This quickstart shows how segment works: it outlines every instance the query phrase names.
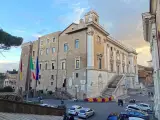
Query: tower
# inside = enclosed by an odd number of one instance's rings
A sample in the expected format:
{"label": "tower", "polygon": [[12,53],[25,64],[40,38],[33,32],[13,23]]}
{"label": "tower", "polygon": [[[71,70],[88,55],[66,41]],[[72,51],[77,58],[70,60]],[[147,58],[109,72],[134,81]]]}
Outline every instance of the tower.
{"label": "tower", "polygon": [[89,12],[85,14],[85,22],[86,24],[90,22],[94,22],[98,24],[99,24],[99,16],[98,15],[95,11],[91,10],[93,11],[89,11]]}

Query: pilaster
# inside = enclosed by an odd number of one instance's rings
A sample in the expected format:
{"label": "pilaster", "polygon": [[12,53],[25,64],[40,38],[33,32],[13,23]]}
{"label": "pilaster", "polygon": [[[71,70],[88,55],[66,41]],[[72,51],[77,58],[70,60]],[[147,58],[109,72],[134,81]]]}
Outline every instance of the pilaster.
{"label": "pilaster", "polygon": [[108,64],[107,70],[110,71],[110,59],[111,55],[110,57],[111,52],[110,54],[110,47],[108,43],[107,45],[107,66]]}
{"label": "pilaster", "polygon": [[116,72],[117,72],[116,63],[116,49],[114,47],[113,52],[113,56],[114,60],[113,71]]}
{"label": "pilaster", "polygon": [[87,32],[87,68],[94,68],[94,38],[93,35],[94,37],[94,32],[93,28],[89,28]]}

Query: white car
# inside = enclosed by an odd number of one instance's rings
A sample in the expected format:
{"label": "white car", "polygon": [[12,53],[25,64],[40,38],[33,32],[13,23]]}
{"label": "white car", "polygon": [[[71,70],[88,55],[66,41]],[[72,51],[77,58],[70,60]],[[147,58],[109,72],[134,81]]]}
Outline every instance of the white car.
{"label": "white car", "polygon": [[140,107],[138,105],[134,104],[135,105],[128,105],[125,110],[128,111],[136,111],[134,110],[138,111],[141,111]]}
{"label": "white car", "polygon": [[78,116],[78,117],[83,118],[88,118],[94,115],[95,112],[93,112],[95,111],[89,108],[83,108],[79,111]]}
{"label": "white car", "polygon": [[152,110],[149,104],[144,103],[140,103],[136,105],[139,106],[140,109],[144,111],[152,111]]}
{"label": "white car", "polygon": [[81,108],[82,110],[82,107],[77,105],[76,105],[72,106],[72,107],[68,109],[68,114],[73,115],[78,115],[78,113],[80,110]]}

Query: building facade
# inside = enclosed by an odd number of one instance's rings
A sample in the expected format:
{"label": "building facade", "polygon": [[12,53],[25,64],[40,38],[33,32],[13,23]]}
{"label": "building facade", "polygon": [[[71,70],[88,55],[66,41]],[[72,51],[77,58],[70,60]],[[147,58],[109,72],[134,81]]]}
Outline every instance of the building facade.
{"label": "building facade", "polygon": [[154,89],[155,93],[154,100],[155,108],[154,106],[155,112],[155,114],[158,119],[159,120],[160,120],[160,88],[160,83],[159,79],[160,75],[160,57],[159,59],[160,53],[160,35],[159,37],[160,25],[159,23],[160,19],[160,1],[158,0],[150,0],[150,8],[149,12],[143,13],[142,16],[143,23],[144,35],[144,39],[148,42],[150,43],[151,49],[152,59],[152,63],[154,71],[153,71]]}
{"label": "building facade", "polygon": [[3,87],[9,86],[13,88],[15,91],[17,86],[18,80],[18,71],[14,70],[12,71],[7,71],[5,75],[6,75],[6,79],[4,80]]}
{"label": "building facade", "polygon": [[[91,11],[84,15],[84,20],[80,18],[79,24],[73,23],[66,28],[62,31],[55,32],[41,37],[37,40],[29,43],[24,43],[22,46],[22,55],[21,55],[23,66],[27,68],[29,62],[27,57],[30,53],[29,47],[31,44],[31,55],[34,62],[34,68],[36,65],[35,61],[37,56],[39,57],[39,65],[40,71],[39,80],[36,85],[36,81],[32,79],[30,75],[30,80],[29,84],[33,90],[36,86],[36,90],[44,90],[44,92],[50,91],[54,91],[58,89],[64,88],[72,95],[82,99],[85,97],[94,97],[101,96],[111,82],[115,80],[113,78],[121,75],[117,81],[116,85],[119,86],[112,91],[117,95],[124,94],[126,87],[135,88],[138,84],[137,54],[136,51],[123,45],[122,43],[110,37],[109,33],[99,24],[99,16],[95,11]],[[23,82],[26,83],[26,68],[24,68],[22,72],[23,72]],[[116,94],[118,90],[123,91]]]}

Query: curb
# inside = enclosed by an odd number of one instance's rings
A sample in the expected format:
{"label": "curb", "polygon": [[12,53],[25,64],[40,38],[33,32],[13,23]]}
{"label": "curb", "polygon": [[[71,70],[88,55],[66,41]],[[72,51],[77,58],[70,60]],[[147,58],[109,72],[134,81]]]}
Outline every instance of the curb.
{"label": "curb", "polygon": [[84,101],[89,102],[99,102],[99,103],[113,101],[114,99],[114,97],[112,96],[108,98],[88,98],[84,99]]}

